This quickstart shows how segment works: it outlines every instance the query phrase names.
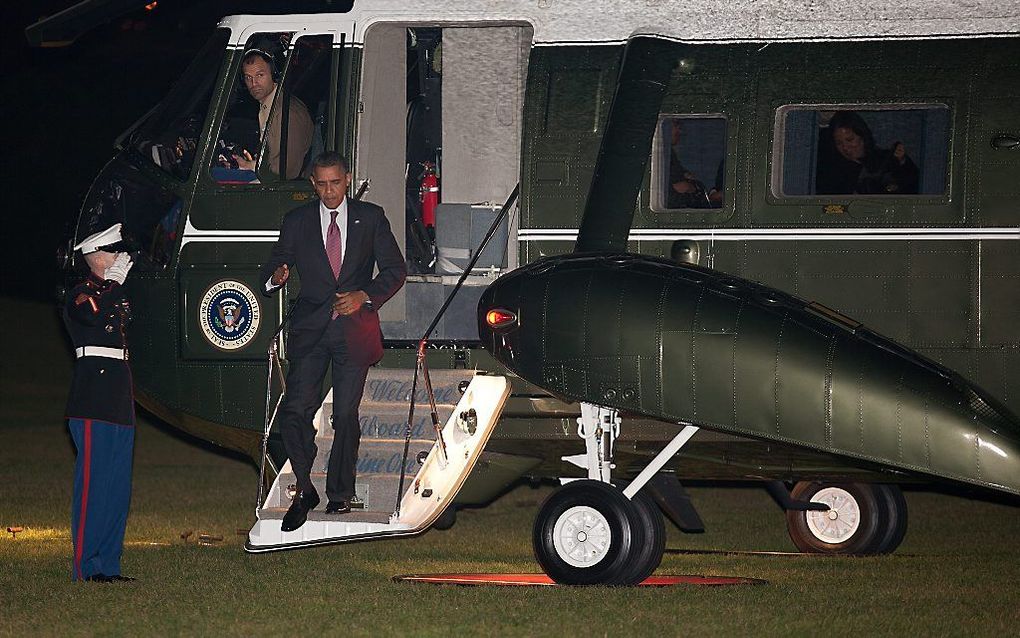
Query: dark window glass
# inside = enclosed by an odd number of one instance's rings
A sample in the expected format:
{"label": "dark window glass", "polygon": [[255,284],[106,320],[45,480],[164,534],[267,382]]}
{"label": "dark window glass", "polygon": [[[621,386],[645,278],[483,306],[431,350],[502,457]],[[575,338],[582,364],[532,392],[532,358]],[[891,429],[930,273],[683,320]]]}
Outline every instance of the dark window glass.
{"label": "dark window glass", "polygon": [[702,209],[721,207],[724,201],[725,187],[726,119],[718,116],[686,115],[671,115],[661,118],[656,135],[656,153],[653,165],[653,180],[655,184],[652,206],[658,210]]}
{"label": "dark window glass", "polygon": [[209,40],[162,103],[155,108],[129,137],[131,146],[150,159],[160,168],[181,180],[187,179],[194,161],[195,153],[209,106],[214,85],[229,36],[227,29],[219,29]]}
{"label": "dark window glass", "polygon": [[950,118],[949,109],[942,105],[911,105],[890,107],[785,107],[778,112],[782,133],[777,139],[781,139],[781,196],[836,195],[942,195],[946,189]]}
{"label": "dark window glass", "polygon": [[231,102],[221,128],[211,169],[214,178],[221,183],[276,182],[307,177],[312,156],[324,149],[327,128],[332,42],[330,35],[301,36],[290,46],[291,33],[261,33],[250,38],[246,45],[231,95]]}
{"label": "dark window glass", "polygon": [[123,224],[122,235],[133,246],[130,250],[137,251],[138,265],[144,270],[161,269],[170,263],[180,223],[182,202],[172,189],[166,187],[158,180],[151,179],[126,162],[115,161],[110,163],[97,178],[87,197],[83,207],[81,220],[105,220],[107,224],[118,220]]}

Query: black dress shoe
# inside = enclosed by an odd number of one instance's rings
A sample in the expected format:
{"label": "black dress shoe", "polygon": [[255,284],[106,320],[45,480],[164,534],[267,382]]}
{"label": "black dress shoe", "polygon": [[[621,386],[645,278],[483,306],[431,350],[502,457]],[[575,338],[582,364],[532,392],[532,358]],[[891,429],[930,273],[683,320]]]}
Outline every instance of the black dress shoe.
{"label": "black dress shoe", "polygon": [[312,510],[319,504],[320,500],[318,494],[314,491],[301,491],[294,498],[291,505],[283,519],[281,527],[282,531],[287,532],[293,531],[299,528],[306,522],[308,512]]}
{"label": "black dress shoe", "polygon": [[88,582],[108,583],[115,582],[113,577],[105,575],[106,574],[97,573],[83,579]]}
{"label": "black dress shoe", "polygon": [[135,578],[118,575],[109,576],[104,574],[94,574],[84,579],[89,582],[107,583],[124,582],[131,582],[136,580]]}
{"label": "black dress shoe", "polygon": [[338,501],[329,501],[325,511],[328,514],[333,514],[335,515],[347,513],[351,511],[351,503],[347,500],[342,500]]}

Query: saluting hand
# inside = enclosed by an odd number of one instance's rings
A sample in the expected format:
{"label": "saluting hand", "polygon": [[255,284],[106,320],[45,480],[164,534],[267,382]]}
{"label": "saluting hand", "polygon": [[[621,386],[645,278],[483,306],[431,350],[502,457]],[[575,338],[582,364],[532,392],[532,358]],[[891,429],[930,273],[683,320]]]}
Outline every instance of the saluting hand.
{"label": "saluting hand", "polygon": [[289,279],[289,268],[287,264],[283,264],[274,271],[272,278],[272,282],[274,286],[281,286]]}
{"label": "saluting hand", "polygon": [[119,284],[123,284],[129,272],[134,264],[129,254],[125,252],[118,252],[113,262],[104,272],[104,279],[114,281]]}

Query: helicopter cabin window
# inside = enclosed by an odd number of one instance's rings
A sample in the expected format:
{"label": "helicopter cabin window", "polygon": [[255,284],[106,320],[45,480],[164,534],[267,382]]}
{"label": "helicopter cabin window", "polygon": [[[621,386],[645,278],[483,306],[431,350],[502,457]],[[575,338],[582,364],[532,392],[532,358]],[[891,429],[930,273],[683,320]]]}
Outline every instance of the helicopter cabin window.
{"label": "helicopter cabin window", "polygon": [[950,111],[945,105],[891,105],[787,106],[777,111],[777,144],[782,144],[778,150],[773,181],[773,192],[782,196],[851,195],[858,196],[898,196],[941,195],[946,191],[950,122]]}
{"label": "helicopter cabin window", "polygon": [[217,137],[217,147],[212,159],[211,174],[219,183],[270,183],[307,178],[312,158],[326,147],[327,126],[332,40],[330,35],[301,36],[292,42],[292,33],[261,33],[253,36],[247,42],[234,78],[230,104]]}
{"label": "helicopter cabin window", "polygon": [[722,207],[725,194],[725,165],[727,122],[721,115],[667,115],[660,118],[656,133],[652,166],[652,183],[657,186],[653,190],[652,209],[659,211],[718,208]]}
{"label": "helicopter cabin window", "polygon": [[229,33],[227,29],[218,29],[201,50],[163,102],[134,129],[128,133],[128,144],[163,170],[179,180],[186,180],[190,174],[199,140],[209,107],[220,63],[226,49]]}

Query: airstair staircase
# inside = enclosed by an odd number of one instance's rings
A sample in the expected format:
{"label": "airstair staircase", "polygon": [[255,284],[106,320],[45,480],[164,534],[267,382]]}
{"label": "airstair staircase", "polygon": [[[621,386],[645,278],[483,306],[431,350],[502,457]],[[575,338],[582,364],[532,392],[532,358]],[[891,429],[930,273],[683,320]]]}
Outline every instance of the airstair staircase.
{"label": "airstair staircase", "polygon": [[[435,521],[453,498],[477,460],[509,393],[509,385],[503,377],[478,375],[473,370],[435,370],[430,375],[440,424],[443,428],[446,456],[437,444],[423,379],[418,378],[415,409],[407,458],[403,459],[404,443],[414,370],[371,368],[359,412],[362,433],[357,466],[356,496],[364,506],[342,515],[326,514],[326,470],[333,439],[331,423],[332,392],[328,392],[315,416],[317,454],[311,479],[322,500],[302,527],[292,532],[281,532],[281,522],[291,502],[296,480],[289,463],[285,463],[257,512],[258,519],[250,533],[245,549],[257,552],[378,537],[419,533]],[[402,460],[407,470],[399,515],[395,515]]]}

